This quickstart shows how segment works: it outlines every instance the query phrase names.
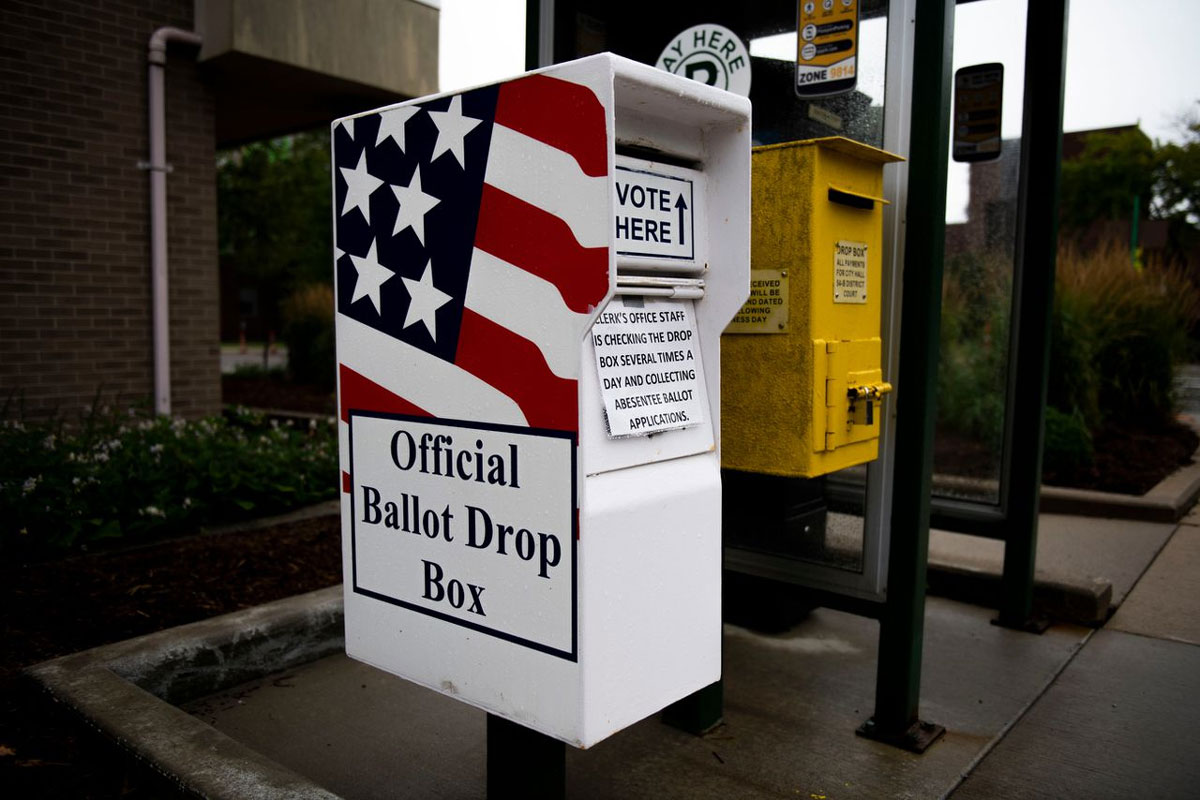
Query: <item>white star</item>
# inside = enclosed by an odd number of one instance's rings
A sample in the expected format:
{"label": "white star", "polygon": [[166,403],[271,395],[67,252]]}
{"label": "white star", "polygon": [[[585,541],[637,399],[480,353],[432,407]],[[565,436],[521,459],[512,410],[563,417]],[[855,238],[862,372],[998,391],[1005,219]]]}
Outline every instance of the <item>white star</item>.
{"label": "white star", "polygon": [[410,295],[410,302],[403,327],[407,328],[419,321],[425,325],[432,339],[436,342],[436,311],[452,299],[451,296],[439,290],[433,285],[432,272],[432,262],[428,261],[422,277],[419,281],[404,277],[401,278]]}
{"label": "white star", "polygon": [[369,215],[369,196],[382,185],[383,181],[370,174],[367,170],[365,148],[355,169],[342,167],[340,170],[347,184],[347,191],[341,215],[346,215],[353,208],[358,207],[369,225],[370,220]]}
{"label": "white star", "polygon": [[390,186],[399,203],[393,234],[397,235],[410,226],[423,246],[424,243],[424,218],[429,211],[440,203],[439,199],[422,191],[419,164],[407,188],[396,185]]}
{"label": "white star", "polygon": [[465,168],[464,137],[483,120],[463,116],[461,109],[461,96],[454,96],[447,111],[442,112],[430,111],[429,115],[438,129],[438,136],[430,158],[431,162],[448,151],[453,154],[461,166]]}
{"label": "white star", "polygon": [[351,303],[355,302],[364,297],[369,297],[373,303],[378,313],[382,314],[380,296],[380,286],[393,276],[394,272],[378,262],[376,254],[376,244],[373,239],[366,257],[350,256],[358,274]]}
{"label": "white star", "polygon": [[422,109],[417,106],[406,106],[388,111],[382,113],[377,139],[376,146],[383,143],[386,138],[390,137],[394,139],[401,152],[405,151],[406,144],[405,139],[405,124]]}
{"label": "white star", "polygon": [[346,118],[339,121],[340,125],[345,128],[352,140],[354,139],[354,117]]}

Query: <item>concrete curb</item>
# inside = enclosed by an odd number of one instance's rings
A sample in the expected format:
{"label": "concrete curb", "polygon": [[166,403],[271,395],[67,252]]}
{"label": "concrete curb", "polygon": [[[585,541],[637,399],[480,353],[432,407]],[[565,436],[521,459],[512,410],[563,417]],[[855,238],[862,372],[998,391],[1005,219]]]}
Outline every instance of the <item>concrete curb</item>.
{"label": "concrete curb", "polygon": [[226,689],[267,673],[307,663],[343,651],[342,587],[337,586],[48,661],[26,669],[25,673],[105,735],[184,791],[213,798],[335,798],[329,791],[243,745],[177,708],[175,704]]}
{"label": "concrete curb", "polygon": [[[1140,496],[1049,486],[1041,487],[1039,509],[1041,513],[1174,524],[1182,520],[1200,497],[1200,448],[1193,455],[1193,462],[1180,468]],[[1058,620],[1096,627],[1103,624],[1112,613],[1112,584],[1081,579],[1035,575],[1034,594],[1035,607]],[[929,593],[993,608],[998,604],[1001,573],[950,561],[930,558],[927,576]],[[953,477],[940,475],[943,485],[957,485]]]}
{"label": "concrete curb", "polygon": [[[1055,579],[1043,576],[1035,576],[1033,601],[1036,608],[1056,620],[1094,627],[1102,625],[1110,616],[1113,592],[1111,583],[1092,580]],[[989,608],[997,608],[1000,600],[1001,574],[959,564],[931,560],[928,565],[927,582],[929,594],[945,597]]]}
{"label": "concrete curb", "polygon": [[1184,516],[1200,496],[1200,463],[1193,461],[1167,477],[1145,494],[1138,496],[1047,486],[1042,487],[1040,510],[1044,513],[1057,513],[1070,515],[1142,520],[1154,522],[1176,522]]}
{"label": "concrete curb", "polygon": [[[1192,462],[1179,468],[1142,495],[1133,495],[1041,485],[1039,512],[1079,516],[1142,520],[1150,522],[1178,522],[1200,498],[1200,447],[1192,455]],[[994,494],[998,491],[998,481],[970,479],[955,475],[935,473],[931,478],[934,489],[948,490],[952,495],[966,491],[969,495],[984,488]],[[1187,421],[1199,434],[1200,424]]]}

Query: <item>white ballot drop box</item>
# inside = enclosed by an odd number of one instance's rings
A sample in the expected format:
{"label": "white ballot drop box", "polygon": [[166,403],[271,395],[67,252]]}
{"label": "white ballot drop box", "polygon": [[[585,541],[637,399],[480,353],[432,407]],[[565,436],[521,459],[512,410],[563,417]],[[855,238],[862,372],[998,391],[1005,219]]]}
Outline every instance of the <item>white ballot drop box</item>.
{"label": "white ballot drop box", "polygon": [[721,677],[720,333],[748,295],[750,125],[747,99],[604,53],[477,89],[414,100],[339,120],[332,125],[338,387],[340,426],[346,649],[350,656],[576,746],[587,747]]}

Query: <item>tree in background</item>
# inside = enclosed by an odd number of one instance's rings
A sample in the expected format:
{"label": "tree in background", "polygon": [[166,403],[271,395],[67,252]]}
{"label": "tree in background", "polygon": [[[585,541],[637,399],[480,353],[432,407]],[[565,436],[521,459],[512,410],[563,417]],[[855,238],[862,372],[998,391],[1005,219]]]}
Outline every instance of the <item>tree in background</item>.
{"label": "tree in background", "polygon": [[1183,144],[1167,143],[1158,147],[1156,153],[1155,197],[1151,212],[1155,218],[1168,220],[1170,227],[1168,236],[1176,255],[1182,255],[1200,245],[1200,115],[1193,111],[1180,119],[1180,127],[1185,133]]}
{"label": "tree in background", "polygon": [[257,289],[261,317],[269,329],[280,330],[279,308],[284,298],[312,284],[331,282],[331,215],[328,130],[291,135],[246,145],[218,153],[218,215],[219,249],[222,266],[234,275],[240,286]]}
{"label": "tree in background", "polygon": [[1143,215],[1149,210],[1155,182],[1156,154],[1154,144],[1140,129],[1134,128],[1114,132],[1098,131],[1087,136],[1082,153],[1062,164],[1060,218],[1062,227],[1067,231],[1084,229],[1098,221],[1129,220],[1137,208]]}
{"label": "tree in background", "polygon": [[1098,242],[1111,237],[1098,230],[1107,222],[1129,222],[1135,217],[1166,221],[1168,225],[1166,255],[1173,260],[1186,262],[1200,243],[1200,118],[1194,111],[1180,119],[1180,127],[1184,134],[1182,143],[1154,143],[1138,128],[1096,132],[1089,134],[1079,155],[1063,162],[1060,204],[1060,221],[1062,232],[1073,239],[1090,230]]}

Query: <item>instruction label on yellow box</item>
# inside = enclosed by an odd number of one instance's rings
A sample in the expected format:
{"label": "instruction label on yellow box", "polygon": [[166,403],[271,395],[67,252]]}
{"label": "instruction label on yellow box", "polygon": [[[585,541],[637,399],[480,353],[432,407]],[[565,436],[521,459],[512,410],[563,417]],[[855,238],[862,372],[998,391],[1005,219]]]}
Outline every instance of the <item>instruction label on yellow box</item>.
{"label": "instruction label on yellow box", "polygon": [[784,270],[751,270],[749,298],[727,327],[725,333],[758,334],[779,334],[787,332],[789,316],[789,289],[788,272]]}
{"label": "instruction label on yellow box", "polygon": [[835,242],[834,263],[834,291],[833,302],[838,303],[848,303],[865,304],[867,301],[868,243],[843,240],[839,240]]}

